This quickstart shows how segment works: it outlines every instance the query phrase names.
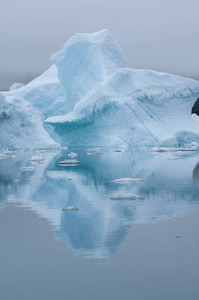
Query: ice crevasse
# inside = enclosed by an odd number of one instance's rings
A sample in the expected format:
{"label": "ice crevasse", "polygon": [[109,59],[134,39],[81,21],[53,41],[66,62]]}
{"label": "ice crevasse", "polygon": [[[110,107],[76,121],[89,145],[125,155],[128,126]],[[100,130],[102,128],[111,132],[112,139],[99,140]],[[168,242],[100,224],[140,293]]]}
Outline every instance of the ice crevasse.
{"label": "ice crevasse", "polygon": [[[179,146],[194,141],[199,142],[199,127],[192,121],[191,114],[192,107],[199,96],[199,82],[195,80],[173,75],[147,70],[139,70],[131,69],[122,51],[116,41],[107,29],[96,33],[88,34],[76,34],[65,44],[62,50],[52,56],[53,65],[43,74],[25,86],[16,85],[16,88],[12,87],[11,91],[3,93],[6,102],[7,97],[13,97],[30,102],[34,109],[44,115],[45,123],[52,125],[53,131],[47,125],[42,126],[42,132],[49,136],[49,145],[52,141],[50,135],[63,146],[71,145],[96,146],[125,144],[131,146]],[[26,127],[22,132],[26,136]],[[0,139],[0,148],[4,147]],[[38,147],[37,143],[32,147]]]}

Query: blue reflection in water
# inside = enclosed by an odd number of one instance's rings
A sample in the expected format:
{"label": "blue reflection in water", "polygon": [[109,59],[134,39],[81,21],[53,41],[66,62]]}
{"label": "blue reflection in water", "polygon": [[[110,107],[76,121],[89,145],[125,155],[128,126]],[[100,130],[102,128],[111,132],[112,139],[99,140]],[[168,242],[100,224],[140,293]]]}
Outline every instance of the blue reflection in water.
{"label": "blue reflection in water", "polygon": [[[199,165],[196,165],[197,159],[197,153],[176,152],[156,154],[148,150],[136,151],[124,149],[120,152],[116,152],[111,149],[101,149],[101,154],[96,154],[99,150],[88,151],[84,148],[72,148],[58,152],[48,151],[6,152],[0,155],[0,198],[1,208],[4,208],[7,202],[14,201],[37,212],[42,217],[48,219],[55,229],[56,239],[65,241],[74,254],[90,258],[110,258],[114,256],[134,223],[152,222],[167,218],[179,216],[195,209],[199,203],[199,195],[197,187],[199,186]],[[70,158],[67,156],[71,151],[78,154],[77,158],[81,163],[77,166],[59,166],[58,161]],[[124,195],[129,193],[144,196],[146,200],[111,200],[111,196]],[[113,180],[126,177],[131,178],[142,178],[143,182],[126,183],[122,184],[113,182]],[[78,211],[62,211],[62,207],[73,206],[78,207]],[[27,170],[23,167],[33,167]]]}

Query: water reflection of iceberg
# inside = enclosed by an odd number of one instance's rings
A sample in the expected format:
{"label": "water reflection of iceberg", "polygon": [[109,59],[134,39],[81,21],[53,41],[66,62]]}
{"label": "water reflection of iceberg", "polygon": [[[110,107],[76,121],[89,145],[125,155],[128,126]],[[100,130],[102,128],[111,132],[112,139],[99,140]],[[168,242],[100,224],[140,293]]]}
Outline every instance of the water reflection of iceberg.
{"label": "water reflection of iceberg", "polygon": [[[167,153],[155,154],[149,151],[135,151],[115,152],[105,149],[101,149],[102,155],[87,155],[85,148],[63,150],[61,159],[66,159],[68,154],[72,151],[78,154],[79,166],[71,166],[61,167],[57,164],[61,156],[50,152],[44,155],[44,162],[35,164],[33,172],[22,172],[20,167],[31,165],[30,158],[31,153],[24,153],[14,159],[0,160],[0,196],[1,202],[10,201],[16,201],[35,211],[41,216],[48,219],[56,231],[56,239],[66,241],[68,247],[77,255],[92,258],[108,258],[113,257],[124,240],[131,226],[135,223],[151,222],[171,217],[179,216],[195,209],[199,202],[197,188],[193,185],[192,172],[196,159],[194,154],[179,153]],[[110,199],[112,195],[132,193],[145,196],[145,200],[125,201],[114,201]],[[116,178],[143,178],[144,182],[135,182],[124,184],[120,184],[113,182]],[[79,211],[62,211],[62,207],[71,206],[79,207]]]}

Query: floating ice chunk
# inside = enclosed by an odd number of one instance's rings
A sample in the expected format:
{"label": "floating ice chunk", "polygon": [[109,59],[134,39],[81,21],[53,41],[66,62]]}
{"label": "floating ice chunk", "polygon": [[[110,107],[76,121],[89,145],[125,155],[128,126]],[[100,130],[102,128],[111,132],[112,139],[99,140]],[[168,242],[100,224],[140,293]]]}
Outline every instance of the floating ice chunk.
{"label": "floating ice chunk", "polygon": [[73,206],[69,206],[62,209],[64,211],[76,211],[80,209],[78,208]]}
{"label": "floating ice chunk", "polygon": [[74,165],[78,165],[81,163],[79,161],[70,159],[71,160],[67,160],[67,159],[63,161],[59,161],[58,164],[58,165],[63,166],[64,166],[71,165],[69,166]]}
{"label": "floating ice chunk", "polygon": [[117,179],[112,182],[119,183],[124,183],[137,182],[141,182],[145,180],[138,178],[119,178],[121,179]]}
{"label": "floating ice chunk", "polygon": [[74,158],[78,156],[78,154],[71,152],[72,153],[68,154],[69,157]]}
{"label": "floating ice chunk", "polygon": [[89,148],[87,149],[85,150],[87,151],[100,151],[100,148]]}
{"label": "floating ice chunk", "polygon": [[[46,72],[25,86],[8,92],[4,92],[4,96],[13,96],[28,101],[47,118],[46,122],[52,125],[52,129],[46,125],[52,137],[56,140],[60,139],[62,145],[101,146],[116,146],[121,145],[137,147],[145,146],[152,147],[178,147],[194,140],[199,142],[199,132],[198,128],[191,119],[191,114],[199,114],[198,109],[199,85],[198,81],[173,75],[147,70],[135,70],[128,68],[128,64],[118,44],[106,29],[92,34],[77,34],[66,43],[62,50],[52,56],[54,64]],[[5,121],[5,110],[1,109],[4,101],[0,100],[0,125]],[[8,136],[9,143],[13,144],[12,138],[17,135],[13,133],[12,137]],[[11,132],[12,128],[7,129]]]}
{"label": "floating ice chunk", "polygon": [[34,162],[40,162],[44,161],[44,160],[43,156],[39,155],[41,156],[32,156],[30,160]]}
{"label": "floating ice chunk", "polygon": [[14,90],[18,89],[24,86],[24,84],[18,83],[14,83],[10,88],[9,90],[11,91]]}
{"label": "floating ice chunk", "polygon": [[87,155],[101,155],[101,152],[88,152]]}
{"label": "floating ice chunk", "polygon": [[137,194],[133,194],[127,193],[129,194],[123,194],[112,196],[111,195],[110,199],[115,200],[144,200],[145,198],[144,196],[136,195]]}
{"label": "floating ice chunk", "polygon": [[33,171],[34,169],[35,168],[30,166],[28,167],[21,167],[20,169],[23,171]]}

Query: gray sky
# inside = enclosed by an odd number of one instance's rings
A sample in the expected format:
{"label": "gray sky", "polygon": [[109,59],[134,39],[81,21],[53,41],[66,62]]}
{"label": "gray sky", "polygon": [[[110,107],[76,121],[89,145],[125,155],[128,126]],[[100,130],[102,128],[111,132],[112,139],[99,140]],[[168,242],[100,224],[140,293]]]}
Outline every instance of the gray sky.
{"label": "gray sky", "polygon": [[157,70],[199,79],[199,0],[96,0],[1,0],[0,4],[0,90],[8,89],[11,84],[15,82],[26,83],[47,69],[51,65],[50,56],[62,48],[63,44],[74,34],[78,32],[94,32],[106,28],[114,35],[127,58],[132,68],[144,68]]}

